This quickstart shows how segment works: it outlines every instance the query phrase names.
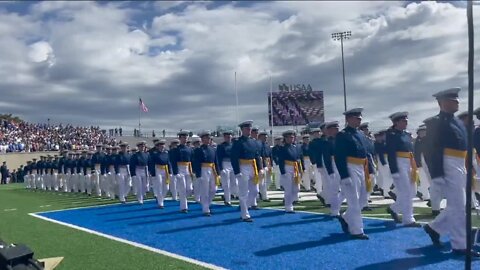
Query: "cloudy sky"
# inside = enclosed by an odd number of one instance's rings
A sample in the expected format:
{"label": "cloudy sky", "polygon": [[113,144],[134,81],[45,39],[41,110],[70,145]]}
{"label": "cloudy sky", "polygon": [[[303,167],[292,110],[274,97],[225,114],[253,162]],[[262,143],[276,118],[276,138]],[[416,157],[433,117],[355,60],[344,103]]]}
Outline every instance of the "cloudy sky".
{"label": "cloudy sky", "polygon": [[[12,113],[32,122],[72,123],[78,125],[98,125],[105,128],[120,126],[127,130],[137,126],[139,114],[138,97],[142,97],[150,112],[142,114],[142,128],[166,130],[214,128],[218,125],[232,125],[236,124],[234,85],[234,72],[237,72],[237,85],[239,96],[239,119],[253,119],[261,128],[267,125],[267,96],[270,75],[275,89],[281,84],[309,84],[315,89],[324,91],[326,120],[340,120],[343,109],[340,43],[330,39],[332,32],[352,30],[352,37],[345,42],[345,54],[348,107],[365,107],[364,118],[375,128],[382,128],[389,124],[387,116],[396,111],[409,110],[411,128],[438,111],[431,96],[434,92],[455,86],[463,87],[461,110],[466,109],[467,65],[467,31],[465,3],[457,2],[351,2],[296,1],[264,2],[61,2],[24,3],[0,2],[0,111]],[[474,10],[475,24],[480,34],[480,10],[477,6]],[[476,69],[480,70],[479,62],[480,50],[476,44]]]}

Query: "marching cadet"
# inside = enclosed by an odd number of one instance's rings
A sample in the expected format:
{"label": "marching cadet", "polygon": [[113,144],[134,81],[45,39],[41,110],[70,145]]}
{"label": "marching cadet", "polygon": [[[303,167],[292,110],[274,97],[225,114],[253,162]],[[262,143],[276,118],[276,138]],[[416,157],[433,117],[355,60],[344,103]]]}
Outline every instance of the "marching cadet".
{"label": "marching cadet", "polygon": [[222,188],[224,192],[224,204],[231,207],[231,200],[232,190],[236,185],[236,180],[231,163],[231,159],[232,139],[233,131],[229,130],[223,132],[224,142],[218,145],[216,155],[217,153],[217,157],[218,169],[220,171]]}
{"label": "marching cadet", "polygon": [[37,190],[37,184],[36,180],[38,172],[37,165],[37,159],[35,158],[32,159],[31,170],[30,178],[31,184],[31,188],[35,190],[36,188]]}
{"label": "marching cadet", "polygon": [[72,172],[71,168],[73,160],[72,159],[73,154],[71,152],[67,152],[63,164],[63,182],[64,180],[63,187],[63,191],[66,192],[71,192],[72,188],[73,184],[72,186],[71,178],[74,172],[74,169]]}
{"label": "marching cadet", "polygon": [[52,157],[51,155],[47,155],[45,161],[43,165],[44,169],[44,173],[43,175],[45,190],[51,191],[51,180],[50,174]]}
{"label": "marching cadet", "polygon": [[103,160],[103,165],[105,169],[104,174],[105,172],[105,178],[104,189],[106,192],[106,196],[111,199],[115,199],[114,187],[113,185],[115,177],[115,169],[114,164],[115,156],[112,152],[114,147],[108,145],[105,147],[107,152],[106,153],[105,157]]}
{"label": "marching cadet", "polygon": [[421,195],[421,199],[429,201],[430,199],[430,194],[429,189],[431,180],[423,158],[424,144],[424,138],[426,134],[426,129],[425,125],[421,125],[417,130],[417,136],[414,142],[413,149],[414,147],[414,156],[415,160],[419,173],[420,183],[418,187],[418,190]]}
{"label": "marching cadet", "polygon": [[301,153],[297,147],[294,143],[295,139],[295,130],[288,130],[282,133],[284,139],[284,146],[280,149],[279,158],[279,164],[283,186],[285,191],[284,196],[285,213],[294,213],[293,202],[298,196],[299,189],[302,177],[303,169],[301,158]]}
{"label": "marching cadet", "polygon": [[162,139],[156,141],[155,146],[156,150],[150,152],[150,156],[149,160],[150,164],[148,166],[152,180],[154,192],[156,196],[157,203],[160,209],[164,209],[164,195],[166,195],[165,189],[167,189],[170,181],[172,181],[171,176],[172,169],[171,164],[169,158],[169,152],[165,148],[166,141]]}
{"label": "marching cadet", "polygon": [[327,138],[325,134],[327,129],[325,129],[326,123],[322,123],[320,126],[320,130],[315,129],[313,133],[313,138],[310,145],[309,144],[310,156],[311,162],[315,164],[316,168],[315,179],[315,186],[317,197],[320,201],[322,205],[326,206],[328,202],[324,199],[323,182],[327,177],[326,172],[324,168],[324,164],[322,154],[322,148],[326,142]]}
{"label": "marching cadet", "polygon": [[272,180],[274,181],[275,185],[277,191],[281,190],[280,172],[278,162],[279,162],[278,158],[280,149],[282,147],[282,143],[283,137],[279,136],[274,138],[274,145],[272,149],[272,158],[274,162],[274,167],[272,175]]}
{"label": "marching cadet", "polygon": [[51,174],[52,179],[51,179],[54,191],[59,191],[60,185],[59,178],[58,173],[59,175],[59,168],[58,170],[59,164],[59,159],[58,155],[54,155],[54,160],[52,161]]}
{"label": "marching cadet", "polygon": [[322,146],[322,158],[323,156],[325,170],[327,171],[328,177],[324,183],[326,187],[326,193],[328,200],[330,203],[330,215],[334,217],[339,217],[340,213],[341,204],[344,199],[343,195],[340,191],[340,176],[336,167],[334,159],[335,142],[335,138],[339,131],[339,125],[338,121],[327,122],[325,126],[327,139],[326,143]]}
{"label": "marching cadet", "polygon": [[37,162],[37,173],[38,171],[37,180],[37,188],[40,189],[45,190],[45,183],[44,179],[45,173],[45,167],[46,157],[44,156],[40,156],[40,160],[41,161]]}
{"label": "marching cadet", "polygon": [[466,249],[466,217],[465,212],[466,200],[465,196],[466,176],[465,160],[467,151],[467,133],[464,125],[454,115],[459,106],[459,99],[458,94],[461,88],[452,88],[432,95],[436,98],[440,108],[440,113],[426,121],[425,158],[432,178],[432,182],[438,181],[442,182],[447,200],[447,207],[434,220],[424,226],[424,229],[431,239],[434,245],[441,246],[440,235],[449,235],[453,253],[460,255],[465,255],[468,253],[475,257],[480,257],[480,253],[475,251]]}
{"label": "marching cadet", "polygon": [[59,189],[63,192],[67,192],[66,177],[66,170],[65,163],[67,159],[68,151],[69,150],[62,150],[61,153],[62,154],[60,158],[59,157],[58,165],[57,170],[58,168],[58,175]]}
{"label": "marching cadet", "polygon": [[264,202],[270,202],[268,195],[268,189],[271,184],[273,171],[272,166],[273,166],[272,161],[272,153],[271,148],[267,141],[268,135],[266,131],[258,132],[258,140],[261,146],[260,150],[260,154],[262,161],[262,168],[264,172],[263,177],[260,181],[259,185],[259,189],[261,197]]}
{"label": "marching cadet", "polygon": [[345,213],[339,216],[339,220],[343,231],[350,234],[352,238],[365,240],[370,238],[364,233],[361,212],[363,201],[361,201],[361,194],[366,188],[366,182],[369,181],[367,151],[367,139],[363,133],[357,130],[361,123],[363,108],[355,108],[345,112],[344,113],[347,125],[342,131],[337,134],[335,144],[335,162],[340,175],[341,190],[346,198],[348,207]]}
{"label": "marching cadet", "polygon": [[130,186],[129,179],[131,174],[129,165],[131,157],[127,152],[128,143],[120,143],[120,152],[115,156],[114,165],[115,169],[116,177],[118,188],[119,199],[121,203],[125,203],[130,190]]}
{"label": "marching cadet", "polygon": [[217,182],[221,182],[220,181],[216,164],[216,151],[210,144],[210,131],[204,131],[199,134],[202,144],[200,147],[194,150],[193,169],[196,176],[197,187],[199,187],[200,195],[200,202],[202,206],[202,211],[205,216],[211,216],[210,206],[214,198],[216,191]]}
{"label": "marching cadet", "polygon": [[257,142],[250,137],[253,121],[249,120],[238,124],[241,130],[242,136],[235,140],[232,146],[231,161],[235,176],[237,180],[239,191],[239,196],[241,213],[241,217],[244,222],[252,222],[253,220],[248,211],[248,199],[251,197],[256,197],[258,190],[259,174],[260,174],[258,169],[261,165],[260,155]]}
{"label": "marching cadet", "polygon": [[[173,165],[172,167],[172,171],[170,172],[172,175],[170,183],[168,187],[168,191],[169,189],[172,197],[172,200],[178,200],[178,193],[176,185],[176,180],[173,176]],[[172,157],[173,149],[177,148],[180,143],[180,140],[178,139],[173,139],[170,144],[169,149],[169,159],[172,164]],[[167,190],[165,190],[164,197],[168,196],[167,195]]]}
{"label": "marching cadet", "polygon": [[[199,185],[198,187],[199,182],[197,181],[192,181],[193,188],[193,192],[194,200],[198,203],[200,203],[200,199],[201,191]],[[196,135],[195,135],[190,138],[192,153],[193,153],[195,149],[200,147],[201,145],[201,138]]]}
{"label": "marching cadet", "polygon": [[84,159],[85,161],[87,155],[87,151],[86,150],[82,150],[82,151],[77,152],[76,171],[76,177],[77,187],[76,191],[83,193],[85,192],[85,178],[83,172],[83,167]]}
{"label": "marching cadet", "polygon": [[137,199],[140,204],[143,204],[144,196],[146,196],[147,188],[147,179],[149,159],[149,154],[145,150],[145,146],[146,144],[143,140],[137,143],[138,152],[131,156],[130,163],[130,173],[132,177],[132,181],[137,185]]}
{"label": "marching cadet", "polygon": [[[386,146],[389,166],[397,192],[397,200],[386,210],[398,224],[402,222],[405,227],[421,227],[421,224],[417,223],[413,214],[413,202],[412,198],[416,192],[416,184],[418,176],[418,172],[414,158],[411,134],[406,131],[408,123],[408,112],[396,112],[389,116],[393,124],[388,130],[386,136]],[[402,220],[399,219],[398,213],[402,213]]]}
{"label": "marching cadet", "polygon": [[89,196],[91,196],[92,185],[91,178],[91,174],[93,167],[92,161],[92,157],[93,153],[90,153],[92,152],[86,150],[84,154],[85,158],[81,161],[83,175],[82,175],[84,183],[84,189],[81,189]]}
{"label": "marching cadet", "polygon": [[306,192],[311,190],[311,180],[314,176],[314,173],[312,169],[312,163],[310,159],[310,150],[309,152],[310,136],[306,134],[302,136],[302,144],[300,149],[303,162],[305,164],[303,177],[302,178],[302,184]]}
{"label": "marching cadet", "polygon": [[92,176],[92,180],[93,188],[95,189],[97,196],[101,196],[102,192],[102,187],[101,183],[103,183],[103,173],[105,169],[102,166],[102,162],[105,156],[105,155],[102,150],[102,144],[97,144],[96,147],[96,151],[93,155],[92,158],[92,162],[94,169]]}
{"label": "marching cadet", "polygon": [[377,186],[380,191],[381,195],[387,198],[392,198],[396,201],[396,195],[390,189],[393,183],[393,180],[391,176],[390,170],[387,159],[387,155],[385,142],[386,134],[387,130],[380,130],[373,136],[375,137],[374,148],[375,153],[377,162],[378,175],[377,182]]}
{"label": "marching cadet", "polygon": [[[176,183],[176,188],[178,192],[180,201],[180,211],[183,213],[188,213],[187,196],[191,194],[193,175],[192,167],[193,151],[191,147],[186,146],[187,137],[189,133],[188,131],[181,131],[176,135],[178,135],[180,144],[170,152],[171,156],[172,169]],[[188,190],[186,189],[188,184]]]}
{"label": "marching cadet", "polygon": [[360,125],[359,130],[363,132],[365,136],[366,140],[367,149],[368,169],[369,177],[370,181],[369,181],[366,189],[362,191],[361,195],[362,199],[361,198],[362,204],[362,211],[372,211],[368,204],[370,201],[370,196],[373,191],[373,187],[376,183],[376,169],[374,160],[375,152],[373,139],[371,138],[371,134],[369,130],[369,123],[365,122]]}
{"label": "marching cadet", "polygon": [[24,178],[24,182],[26,190],[27,189],[32,189],[32,184],[30,180],[31,173],[32,167],[32,161],[27,161],[27,165],[24,168],[25,173]]}

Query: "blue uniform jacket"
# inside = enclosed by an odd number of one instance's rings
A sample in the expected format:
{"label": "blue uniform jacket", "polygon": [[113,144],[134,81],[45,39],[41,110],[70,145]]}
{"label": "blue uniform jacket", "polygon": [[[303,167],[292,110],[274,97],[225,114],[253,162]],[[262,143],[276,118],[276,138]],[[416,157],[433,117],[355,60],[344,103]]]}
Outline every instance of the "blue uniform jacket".
{"label": "blue uniform jacket", "polygon": [[[266,143],[263,143],[262,141],[261,146],[260,155],[262,159],[262,168],[258,168],[261,169],[267,167],[268,164],[266,160],[267,158],[271,160],[269,161],[272,162],[273,160],[271,147]],[[271,165],[273,165],[272,163]]]}
{"label": "blue uniform jacket", "polygon": [[119,169],[121,165],[122,166],[126,166],[130,164],[131,156],[131,155],[125,152],[121,152],[117,154],[114,159],[114,163],[115,173],[120,173]]}
{"label": "blue uniform jacket", "polygon": [[322,136],[321,138],[314,138],[309,144],[309,152],[311,162],[316,165],[317,168],[323,168],[322,148],[326,141],[326,137]]}
{"label": "blue uniform jacket", "polygon": [[94,167],[96,164],[100,164],[100,173],[103,174],[105,173],[105,169],[103,161],[104,157],[105,159],[105,154],[102,152],[95,152],[92,157],[92,162]]}
{"label": "blue uniform jacket", "polygon": [[422,154],[424,150],[424,138],[418,137],[415,140],[413,148],[414,148],[414,156],[416,164],[418,168],[421,168],[423,164],[422,163]]}
{"label": "blue uniform jacket", "polygon": [[440,112],[438,115],[425,122],[427,130],[425,140],[424,157],[428,167],[431,177],[434,178],[443,177],[445,173],[443,163],[443,156],[444,149],[448,148],[462,151],[466,151],[467,145],[467,133],[464,124],[452,114],[444,112]]}
{"label": "blue uniform jacket", "polygon": [[168,150],[163,150],[165,151],[155,151],[150,153],[150,158],[149,160],[150,162],[148,166],[150,171],[150,175],[154,177],[156,176],[156,172],[155,167],[157,165],[168,165],[168,173],[172,175],[172,168],[169,156],[170,156]]}
{"label": "blue uniform jacket", "polygon": [[130,172],[131,176],[136,176],[136,170],[137,166],[146,166],[147,168],[147,173],[148,171],[148,165],[150,162],[149,158],[149,154],[145,152],[138,152],[134,154],[133,154],[130,160]]}
{"label": "blue uniform jacket", "polygon": [[83,158],[80,163],[81,163],[82,171],[84,175],[86,175],[92,171],[93,167],[92,160],[87,158]]}
{"label": "blue uniform jacket", "polygon": [[272,156],[273,160],[277,166],[279,163],[279,150],[280,152],[281,145],[275,145],[272,149]]}
{"label": "blue uniform jacket", "polygon": [[475,128],[473,138],[473,145],[475,149],[478,156],[479,158],[480,156],[480,127],[476,127],[478,128]]}
{"label": "blue uniform jacket", "polygon": [[231,155],[231,162],[232,166],[235,175],[240,173],[240,159],[255,159],[256,165],[259,171],[262,167],[260,157],[260,153],[257,141],[249,137],[241,136],[233,143]]}
{"label": "blue uniform jacket", "polygon": [[335,162],[341,178],[342,179],[350,177],[348,170],[347,163],[347,157],[362,158],[367,158],[367,144],[365,135],[356,129],[351,127],[347,127],[339,132],[336,137],[334,156],[335,156]]}
{"label": "blue uniform jacket", "polygon": [[374,145],[375,153],[381,165],[386,165],[387,163],[385,157],[386,151],[386,147],[385,142],[375,142]]}
{"label": "blue uniform jacket", "polygon": [[174,175],[178,174],[178,162],[192,162],[193,158],[193,149],[183,144],[180,144],[175,148],[170,151],[171,156],[170,157],[173,173]]}
{"label": "blue uniform jacket", "polygon": [[217,146],[217,152],[218,169],[219,171],[223,170],[223,159],[227,159],[231,160],[231,157],[232,143],[231,143],[224,142]]}
{"label": "blue uniform jacket", "polygon": [[110,155],[106,154],[104,158],[102,164],[103,162],[104,172],[102,172],[103,175],[103,173],[107,174],[109,173],[113,174],[115,173],[115,169],[112,171],[110,171],[110,167],[115,165],[115,155],[111,154]]}
{"label": "blue uniform jacket", "polygon": [[[202,163],[212,163],[216,164],[216,156],[215,149],[212,147],[204,144],[199,147],[194,149],[194,157],[192,165],[193,172],[194,172],[197,178],[201,177],[202,173]],[[215,165],[216,171],[218,175],[218,167],[219,166]]]}
{"label": "blue uniform jacket", "polygon": [[[302,163],[301,158],[301,155],[297,145],[291,144],[285,144],[284,146],[280,148],[279,155],[279,168],[282,175],[286,173],[285,168],[286,161],[298,162]],[[303,170],[303,165],[304,164],[301,164],[300,168],[298,169]]]}
{"label": "blue uniform jacket", "polygon": [[397,152],[413,152],[413,146],[411,140],[411,135],[407,132],[398,130],[394,128],[389,128],[386,134],[386,145],[388,161],[391,173],[393,174],[398,173]]}
{"label": "blue uniform jacket", "polygon": [[69,172],[71,174],[75,174],[76,161],[70,158],[65,161],[65,167],[67,171],[67,173]]}

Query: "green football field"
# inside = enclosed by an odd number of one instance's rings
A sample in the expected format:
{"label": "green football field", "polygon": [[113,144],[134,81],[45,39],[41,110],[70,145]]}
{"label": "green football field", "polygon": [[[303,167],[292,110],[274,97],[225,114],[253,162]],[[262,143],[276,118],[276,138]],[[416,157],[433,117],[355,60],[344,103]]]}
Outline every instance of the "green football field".
{"label": "green football field", "polygon": [[[117,201],[92,197],[81,194],[68,194],[43,191],[35,191],[25,190],[21,184],[0,185],[0,239],[10,243],[24,243],[35,251],[35,258],[66,257],[57,269],[196,269],[201,269],[202,267],[116,241],[36,218],[27,214],[31,213],[116,203]],[[319,201],[306,201],[296,205],[296,210],[322,213],[326,213],[328,209],[321,207]],[[389,214],[385,214],[386,206],[379,206],[368,212],[364,212],[364,217],[389,218]],[[431,220],[430,209],[422,208],[415,209],[417,221],[426,221]],[[278,200],[267,203],[260,203],[260,207],[282,208],[282,202]],[[474,226],[480,226],[480,221],[478,216],[473,217]]]}

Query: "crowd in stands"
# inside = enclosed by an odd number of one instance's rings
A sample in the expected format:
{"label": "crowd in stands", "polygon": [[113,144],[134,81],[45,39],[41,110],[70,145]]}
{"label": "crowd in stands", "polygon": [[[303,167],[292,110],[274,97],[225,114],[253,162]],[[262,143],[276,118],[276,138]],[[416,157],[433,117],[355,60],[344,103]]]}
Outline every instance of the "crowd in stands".
{"label": "crowd in stands", "polygon": [[273,119],[274,125],[304,125],[313,121],[317,121],[321,120],[323,104],[323,97],[319,92],[311,91],[293,91],[287,92],[274,93],[272,107],[273,105]]}
{"label": "crowd in stands", "polygon": [[99,143],[109,143],[109,137],[98,127],[77,127],[70,125],[63,125],[35,124],[24,122],[18,122],[2,120],[0,128],[0,153],[21,152],[56,151],[65,149],[70,150],[84,149]]}

